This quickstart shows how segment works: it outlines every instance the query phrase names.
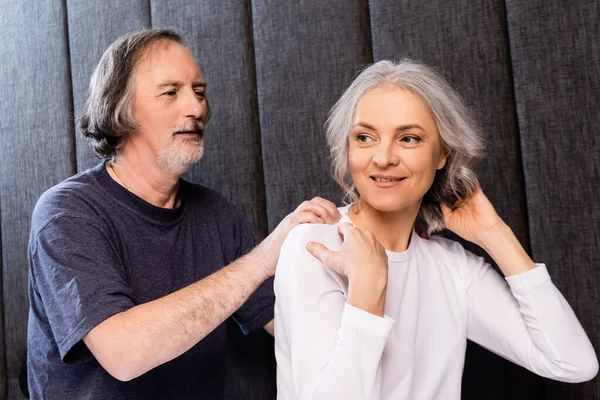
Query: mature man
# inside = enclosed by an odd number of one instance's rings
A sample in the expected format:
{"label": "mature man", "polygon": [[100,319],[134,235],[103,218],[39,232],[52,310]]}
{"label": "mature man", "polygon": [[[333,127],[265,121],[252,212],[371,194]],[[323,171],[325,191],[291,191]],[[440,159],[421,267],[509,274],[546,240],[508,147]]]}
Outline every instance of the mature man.
{"label": "mature man", "polygon": [[272,282],[266,280],[274,274],[280,247],[290,229],[302,222],[333,222],[340,217],[334,205],[318,197],[299,206],[255,249],[251,231],[235,208],[213,190],[181,180],[180,175],[203,156],[203,131],[210,114],[205,92],[206,84],[195,61],[176,33],[168,30],[145,30],[121,37],[107,49],[91,77],[89,97],[79,124],[83,134],[93,140],[95,151],[106,161],[55,186],[41,197],[33,213],[29,250],[29,293],[30,305],[28,341],[29,386],[32,398],[63,399],[221,398],[224,391],[226,330],[225,319],[232,315],[245,333],[264,326],[272,334],[273,304]]}

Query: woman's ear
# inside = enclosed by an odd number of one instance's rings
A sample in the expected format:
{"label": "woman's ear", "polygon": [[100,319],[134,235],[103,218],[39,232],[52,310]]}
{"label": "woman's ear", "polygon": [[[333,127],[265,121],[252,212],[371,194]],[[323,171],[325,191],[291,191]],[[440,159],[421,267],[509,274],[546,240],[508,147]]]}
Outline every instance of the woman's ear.
{"label": "woman's ear", "polygon": [[436,169],[439,170],[441,170],[446,165],[447,159],[449,156],[449,151],[444,149],[442,151],[438,165]]}

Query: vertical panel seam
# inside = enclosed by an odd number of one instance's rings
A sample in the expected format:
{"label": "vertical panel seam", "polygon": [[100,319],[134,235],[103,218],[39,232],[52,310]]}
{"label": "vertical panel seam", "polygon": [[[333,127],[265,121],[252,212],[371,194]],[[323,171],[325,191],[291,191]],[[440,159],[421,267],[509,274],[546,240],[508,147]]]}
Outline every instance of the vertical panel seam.
{"label": "vertical panel seam", "polygon": [[[504,18],[507,42],[507,62],[508,74],[510,81],[510,86],[514,103],[515,122],[519,139],[518,146],[518,156],[517,158],[521,168],[521,176],[524,188],[523,193],[525,210],[528,217],[524,219],[525,227],[528,237],[528,242],[529,252],[533,259],[534,251],[532,241],[532,233],[531,228],[532,224],[527,189],[527,176],[525,172],[525,165],[523,159],[523,142],[519,114],[519,109],[517,101],[517,94],[514,77],[514,70],[512,58],[512,44],[510,32],[508,13],[508,0],[504,0],[502,3],[504,6]],[[542,398],[546,398],[546,384],[544,379],[540,378],[538,380]]]}
{"label": "vertical panel seam", "polygon": [[254,22],[253,7],[252,0],[248,0],[246,3],[247,15],[248,17],[250,41],[251,45],[250,50],[250,55],[252,59],[252,63],[249,64],[254,66],[254,86],[256,103],[256,109],[254,111],[257,118],[258,142],[259,151],[258,156],[260,159],[258,164],[260,173],[262,177],[262,190],[264,198],[263,209],[263,214],[265,218],[266,229],[261,229],[260,235],[267,235],[269,232],[269,216],[267,210],[269,209],[268,205],[269,199],[266,192],[267,184],[264,171],[264,158],[262,142],[262,129],[260,107],[258,92],[258,68],[255,47]]}
{"label": "vertical panel seam", "polygon": [[70,108],[68,111],[68,115],[72,118],[68,119],[71,124],[69,137],[70,147],[71,175],[77,174],[78,168],[77,164],[76,133],[75,109],[73,88],[72,69],[72,62],[71,57],[69,28],[68,21],[68,9],[67,0],[63,0],[64,15],[63,20],[63,24],[65,35],[66,45],[65,47],[67,63],[67,79],[70,85],[71,90],[68,92],[69,96],[69,104]]}
{"label": "vertical panel seam", "polygon": [[148,0],[147,3],[149,19],[149,27],[151,28],[153,27],[152,12],[151,0]]}
{"label": "vertical panel seam", "polygon": [[513,62],[512,61],[510,31],[508,17],[508,6],[506,0],[502,2],[504,6],[504,20],[506,32],[507,44],[506,50],[507,58],[508,77],[514,105],[516,131],[519,139],[517,144],[518,148],[517,155],[517,161],[519,164],[521,171],[521,177],[523,184],[523,194],[524,208],[527,215],[524,220],[528,243],[527,244],[529,249],[530,255],[533,255],[533,251],[531,225],[528,197],[527,194],[527,177],[525,173],[525,166],[523,160],[523,155],[522,151],[523,145],[519,115],[519,110],[517,102],[517,92],[515,87]]}
{"label": "vertical panel seam", "polygon": [[370,0],[366,0],[366,4],[367,20],[369,26],[367,31],[369,36],[366,40],[366,42],[370,47],[371,62],[374,62],[375,58],[374,51],[373,38],[373,34],[372,30],[373,24],[371,16],[371,4]]}
{"label": "vertical panel seam", "polygon": [[[2,317],[2,323],[0,326],[0,342],[2,345],[0,349],[0,375],[1,373],[0,382],[6,382],[5,387],[0,392],[0,399],[7,399],[8,393],[8,375],[6,347],[7,347],[5,331],[7,324],[4,303],[4,293],[3,289],[4,281],[4,254],[2,250],[2,229],[0,223],[0,314]],[[2,203],[0,199],[0,222],[1,220],[1,207]]]}

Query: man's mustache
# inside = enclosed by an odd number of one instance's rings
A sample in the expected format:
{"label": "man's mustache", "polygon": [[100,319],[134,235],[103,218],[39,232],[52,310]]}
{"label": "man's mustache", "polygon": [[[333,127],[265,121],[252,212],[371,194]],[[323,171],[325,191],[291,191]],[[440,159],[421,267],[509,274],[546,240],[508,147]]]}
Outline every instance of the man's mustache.
{"label": "man's mustache", "polygon": [[170,129],[170,135],[173,136],[179,133],[196,133],[203,136],[203,132],[206,125],[201,121],[194,120],[190,122],[183,125],[176,126]]}

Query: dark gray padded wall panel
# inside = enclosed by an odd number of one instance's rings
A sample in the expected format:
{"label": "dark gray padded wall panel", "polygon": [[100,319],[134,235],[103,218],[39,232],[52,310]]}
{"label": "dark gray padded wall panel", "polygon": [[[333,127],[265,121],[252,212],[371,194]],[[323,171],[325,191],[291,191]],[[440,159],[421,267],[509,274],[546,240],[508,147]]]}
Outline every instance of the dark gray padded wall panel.
{"label": "dark gray padded wall panel", "polygon": [[[572,3],[557,1],[523,1],[507,1],[507,12],[517,107],[522,145],[533,254],[537,260],[548,263],[548,269],[556,285],[570,302],[597,351],[600,347],[600,232],[600,208],[597,203],[600,185],[600,76],[600,3],[596,0],[583,0]],[[548,399],[600,399],[600,377],[579,386],[546,381],[546,395]]]}
{"label": "dark gray padded wall panel", "polygon": [[[3,300],[3,267],[0,263],[0,400],[6,399],[7,393],[7,389],[6,350],[4,345],[5,341],[4,335],[5,327],[5,320]],[[2,258],[1,223],[0,225],[0,260]],[[0,139],[2,136],[2,131],[0,131]],[[1,220],[1,208],[0,210],[0,222]],[[0,206],[1,204],[1,196],[0,194]],[[1,138],[0,140],[0,146],[2,143]],[[2,168],[0,164],[0,169]]]}
{"label": "dark gray padded wall panel", "polygon": [[28,310],[27,291],[27,247],[31,213],[35,203],[43,191],[74,173],[72,107],[70,73],[69,69],[66,24],[66,12],[63,2],[24,2],[3,1],[0,5],[0,36],[2,40],[0,47],[0,80],[6,86],[7,100],[0,103],[0,159],[2,164],[0,169],[1,213],[3,256],[3,296],[5,316],[5,340],[7,359],[8,387],[8,399],[22,399],[18,385],[18,378],[26,360],[26,335]]}
{"label": "dark gray padded wall panel", "polygon": [[[129,0],[125,1],[117,0],[93,1],[67,0],[68,24],[73,85],[73,92],[75,116],[79,118],[84,103],[87,98],[88,87],[91,75],[106,47],[121,35],[139,29],[150,26],[150,12],[148,0]],[[89,142],[77,132],[76,136],[77,150],[77,171],[83,171],[98,164],[100,160],[96,158]]]}
{"label": "dark gray padded wall panel", "polygon": [[[397,59],[406,57],[427,63],[445,75],[471,107],[487,142],[487,155],[477,168],[483,189],[501,216],[512,228],[527,250],[529,246],[525,193],[521,163],[519,139],[511,78],[504,4],[501,0],[454,2],[435,0],[424,2],[403,2],[384,0],[371,0],[370,5],[374,60]],[[542,389],[541,380],[528,372],[497,357],[477,346],[469,344],[463,384],[463,399],[539,398]],[[506,380],[520,381],[520,385],[505,385]]]}
{"label": "dark gray padded wall panel", "polygon": [[[207,92],[212,108],[212,120],[207,126],[205,140],[205,157],[186,174],[187,179],[210,187],[221,193],[242,211],[261,237],[267,234],[258,116],[252,35],[250,2],[235,0],[214,0],[198,2],[152,0],[152,21],[154,27],[175,27],[183,36],[196,59],[208,84]],[[245,338],[235,323],[228,322],[228,372],[225,398],[238,399],[269,399],[275,397],[275,368],[272,338],[262,329]]]}
{"label": "dark gray padded wall panel", "polygon": [[487,156],[479,165],[477,171],[484,190],[502,217],[512,228],[525,247],[529,247],[523,176],[521,165],[519,140],[510,69],[504,6],[502,0],[471,1],[458,3],[436,0],[421,2],[401,2],[385,0],[371,0],[371,21],[374,60],[409,58],[424,62],[434,67],[450,81],[470,106],[487,142]]}
{"label": "dark gray padded wall panel", "polygon": [[368,9],[366,0],[345,0],[285,2],[274,0],[254,0],[253,5],[254,33],[261,132],[269,229],[273,228],[302,201],[318,195],[339,203],[340,191],[330,175],[329,153],[325,143],[323,126],[329,110],[350,83],[358,69],[371,61]]}
{"label": "dark gray padded wall panel", "polygon": [[152,0],[152,21],[154,27],[172,27],[181,32],[196,59],[207,82],[207,94],[212,106],[212,119],[207,126],[204,158],[186,174],[186,178],[217,190],[240,209],[255,228],[258,236],[263,237],[267,232],[258,118],[252,35],[250,1],[228,0],[213,0],[200,2]]}

